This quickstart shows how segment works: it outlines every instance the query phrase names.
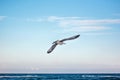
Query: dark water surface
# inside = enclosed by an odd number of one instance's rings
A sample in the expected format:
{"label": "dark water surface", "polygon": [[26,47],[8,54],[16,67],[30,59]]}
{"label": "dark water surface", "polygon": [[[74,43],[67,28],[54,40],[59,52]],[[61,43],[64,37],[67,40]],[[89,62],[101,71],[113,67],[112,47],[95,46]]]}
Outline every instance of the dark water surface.
{"label": "dark water surface", "polygon": [[103,73],[105,74],[0,74],[0,80],[120,80],[120,74],[115,74],[117,73],[113,74],[107,74]]}

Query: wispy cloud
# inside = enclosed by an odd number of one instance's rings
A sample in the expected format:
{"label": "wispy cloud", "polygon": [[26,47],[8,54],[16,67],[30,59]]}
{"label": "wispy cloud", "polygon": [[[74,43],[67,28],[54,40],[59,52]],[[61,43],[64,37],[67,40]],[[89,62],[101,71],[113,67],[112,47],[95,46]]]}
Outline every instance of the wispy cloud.
{"label": "wispy cloud", "polygon": [[49,16],[47,19],[48,21],[55,22],[53,21],[57,22],[67,20],[72,20],[82,18],[84,17],[63,17],[53,16]]}
{"label": "wispy cloud", "polygon": [[41,18],[33,18],[35,19],[31,18],[27,18],[26,21],[31,22],[42,22],[44,20]]}
{"label": "wispy cloud", "polygon": [[102,26],[78,26],[80,27],[76,27],[66,28],[63,30],[66,32],[90,32],[93,31],[91,32],[95,31],[99,31],[111,29],[110,27]]}
{"label": "wispy cloud", "polygon": [[120,19],[91,19],[88,17],[75,17],[77,16],[70,17],[66,17],[52,16],[47,16],[49,17],[45,17],[34,19],[27,19],[27,21],[38,22],[46,22],[55,23],[58,25],[56,26],[62,27],[60,28],[64,30],[62,31],[69,32],[90,32],[95,31],[93,32],[97,31],[100,31],[109,30],[113,28],[109,25],[112,24],[120,24]]}
{"label": "wispy cloud", "polygon": [[0,21],[4,20],[7,16],[0,16]]}
{"label": "wispy cloud", "polygon": [[60,25],[61,26],[70,26],[68,25],[75,26],[88,25],[93,25],[106,24],[116,24],[116,23],[120,24],[120,19],[84,19],[81,17],[59,17],[53,16],[49,16],[48,19],[48,21],[54,22],[58,22]]}
{"label": "wispy cloud", "polygon": [[66,26],[70,25],[75,26],[88,25],[94,25],[107,24],[114,24],[119,23],[120,25],[120,19],[102,19],[100,20],[63,20],[59,22],[61,25],[62,26]]}
{"label": "wispy cloud", "polygon": [[108,30],[112,29],[112,27],[108,25],[113,24],[120,24],[120,19],[89,19],[86,17],[62,17],[54,16],[50,16],[46,19],[50,22],[54,22],[58,24],[58,26],[59,26],[66,32],[84,32],[97,31],[101,31]]}

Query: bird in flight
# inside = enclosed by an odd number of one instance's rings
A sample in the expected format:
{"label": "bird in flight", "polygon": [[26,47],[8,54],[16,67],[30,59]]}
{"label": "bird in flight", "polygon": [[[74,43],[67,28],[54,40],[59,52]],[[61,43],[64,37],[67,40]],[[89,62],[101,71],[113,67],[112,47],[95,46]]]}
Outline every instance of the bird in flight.
{"label": "bird in flight", "polygon": [[65,44],[64,41],[71,40],[78,38],[80,35],[76,35],[74,36],[60,40],[55,41],[51,44],[53,44],[47,52],[47,53],[51,53],[55,48],[57,45],[61,45]]}

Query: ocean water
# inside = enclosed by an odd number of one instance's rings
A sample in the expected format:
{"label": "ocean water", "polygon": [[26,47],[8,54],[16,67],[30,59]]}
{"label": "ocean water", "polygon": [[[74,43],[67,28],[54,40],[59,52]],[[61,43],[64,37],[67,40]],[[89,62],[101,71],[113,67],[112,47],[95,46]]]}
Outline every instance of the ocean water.
{"label": "ocean water", "polygon": [[107,74],[103,73],[105,74],[0,74],[0,80],[120,80],[120,74]]}

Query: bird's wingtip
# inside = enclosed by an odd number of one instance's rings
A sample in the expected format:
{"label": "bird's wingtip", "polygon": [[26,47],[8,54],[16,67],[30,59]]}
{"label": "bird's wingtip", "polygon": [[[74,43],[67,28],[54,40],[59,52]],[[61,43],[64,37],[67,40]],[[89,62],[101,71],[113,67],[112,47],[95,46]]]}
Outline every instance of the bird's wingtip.
{"label": "bird's wingtip", "polygon": [[78,37],[81,35],[79,34],[77,35],[75,36]]}
{"label": "bird's wingtip", "polygon": [[51,51],[47,51],[48,55],[50,52]]}

